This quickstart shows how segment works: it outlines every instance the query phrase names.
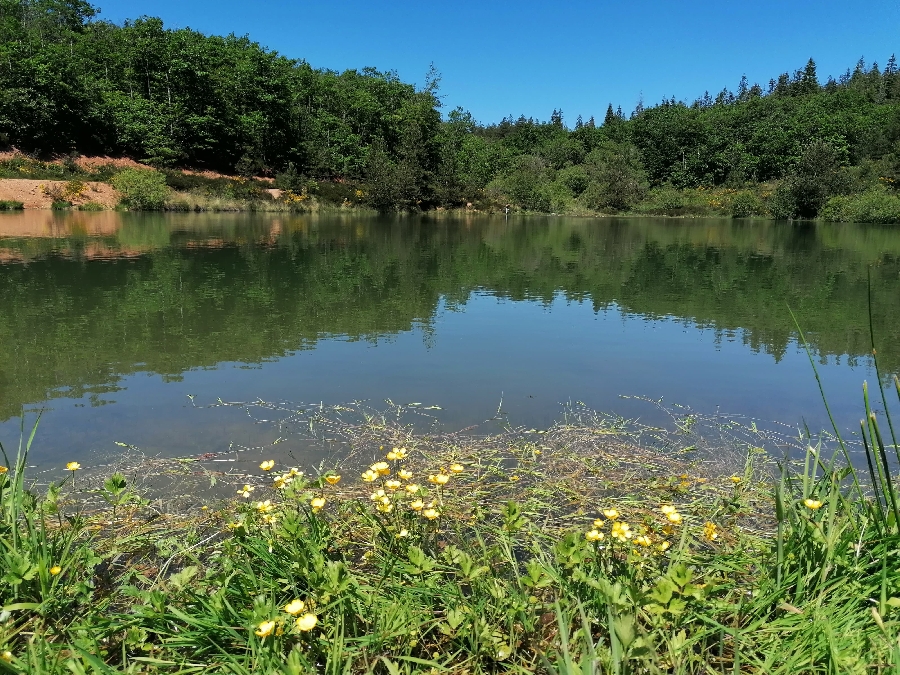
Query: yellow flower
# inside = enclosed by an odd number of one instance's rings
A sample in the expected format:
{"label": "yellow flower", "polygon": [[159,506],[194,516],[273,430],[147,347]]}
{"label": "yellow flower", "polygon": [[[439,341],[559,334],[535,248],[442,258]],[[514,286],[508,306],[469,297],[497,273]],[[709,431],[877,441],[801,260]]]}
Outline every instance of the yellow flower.
{"label": "yellow flower", "polygon": [[269,471],[273,468],[275,464],[274,460],[267,460],[262,462],[259,466],[263,471]]}
{"label": "yellow flower", "polygon": [[237,494],[242,496],[245,498],[249,497],[251,492],[255,491],[255,487],[245,484],[242,489],[237,490]]}
{"label": "yellow flower", "polygon": [[316,497],[311,500],[310,504],[313,512],[316,513],[324,507],[326,503],[326,499],[322,497]]}
{"label": "yellow flower", "polygon": [[440,512],[433,508],[429,508],[422,511],[422,515],[426,518],[430,520],[434,520],[440,516]]}
{"label": "yellow flower", "polygon": [[68,462],[66,465],[66,469],[71,471],[75,471],[81,469],[81,464],[75,461],[71,461],[73,462]]}
{"label": "yellow flower", "polygon": [[303,476],[304,472],[299,470],[295,467],[294,467],[290,469],[290,476],[293,477]]}
{"label": "yellow flower", "polygon": [[611,535],[612,537],[621,541],[632,538],[633,534],[628,523],[619,521],[613,523]]}
{"label": "yellow flower", "polygon": [[284,611],[294,616],[295,616],[304,610],[306,605],[302,600],[298,599],[294,599],[284,607]]}
{"label": "yellow flower", "polygon": [[266,500],[264,501],[257,502],[256,507],[257,510],[262,513],[266,513],[270,511],[276,507],[272,504],[270,500]]}
{"label": "yellow flower", "polygon": [[707,522],[704,526],[704,535],[707,540],[711,541],[715,540],[718,536],[717,530],[717,526],[711,522]]}
{"label": "yellow flower", "polygon": [[288,473],[283,475],[276,477],[273,482],[273,486],[277,489],[283,489],[287,487],[293,480]]}
{"label": "yellow flower", "polygon": [[605,521],[601,519],[595,519],[593,523],[594,528],[597,529],[604,527],[605,523]]}
{"label": "yellow flower", "polygon": [[676,511],[667,515],[667,519],[672,523],[677,524],[681,523],[683,519],[680,513]]}
{"label": "yellow flower", "polygon": [[666,551],[670,546],[671,545],[669,541],[664,541],[660,543],[658,549],[662,552]]}
{"label": "yellow flower", "polygon": [[585,533],[585,537],[588,541],[595,542],[603,540],[605,536],[604,533],[596,529],[593,529]]}
{"label": "yellow flower", "polygon": [[406,492],[413,494],[417,493],[420,490],[420,486],[417,484],[407,484],[405,487]]}
{"label": "yellow flower", "polygon": [[508,479],[512,482],[516,482],[520,480],[520,477],[517,475],[513,475]]}
{"label": "yellow flower", "polygon": [[409,534],[408,530],[404,528],[399,531],[395,536],[398,538],[406,538]]}
{"label": "yellow flower", "polygon": [[731,476],[730,479],[732,483],[737,484],[738,484],[742,482],[742,478],[738,476]]}
{"label": "yellow flower", "polygon": [[260,637],[264,638],[270,635],[274,630],[277,623],[273,620],[265,621],[259,624],[258,628],[255,630],[255,634]]}
{"label": "yellow flower", "polygon": [[271,514],[265,513],[262,515],[262,519],[265,524],[275,524],[277,521],[277,516]]}
{"label": "yellow flower", "polygon": [[464,467],[460,464],[452,464],[449,468],[450,472],[453,473],[461,473],[464,471]]}
{"label": "yellow flower", "polygon": [[380,462],[373,464],[369,469],[379,475],[389,475],[391,472],[389,464],[386,462]]}
{"label": "yellow flower", "polygon": [[60,566],[52,566],[49,571],[51,575],[57,575],[61,573],[62,569]]}
{"label": "yellow flower", "polygon": [[312,630],[318,624],[318,619],[316,615],[312,613],[307,613],[295,620],[295,625],[300,631],[307,632]]}
{"label": "yellow flower", "polygon": [[332,474],[325,477],[326,482],[332,485],[336,485],[341,479],[340,475]]}
{"label": "yellow flower", "polygon": [[415,511],[419,511],[423,509],[424,507],[424,502],[420,499],[409,504],[410,508]]}
{"label": "yellow flower", "polygon": [[428,480],[432,483],[439,485],[445,485],[449,481],[450,477],[448,474],[439,473],[441,474],[429,475]]}
{"label": "yellow flower", "polygon": [[403,480],[410,480],[413,476],[413,472],[403,469],[402,469],[397,472],[398,477]]}
{"label": "yellow flower", "polygon": [[383,500],[376,504],[376,508],[379,512],[386,513],[390,513],[393,509],[393,504],[388,501]]}
{"label": "yellow flower", "polygon": [[362,473],[362,479],[367,482],[371,482],[375,481],[378,477],[378,473],[370,469]]}
{"label": "yellow flower", "polygon": [[677,513],[676,507],[672,505],[665,504],[660,506],[661,512],[666,515]]}
{"label": "yellow flower", "polygon": [[812,510],[817,510],[823,505],[821,501],[812,499],[807,497],[803,502],[806,507]]}
{"label": "yellow flower", "polygon": [[395,490],[401,487],[402,483],[398,480],[389,480],[385,482],[385,487],[391,490]]}
{"label": "yellow flower", "polygon": [[650,546],[652,542],[651,538],[647,535],[640,535],[634,538],[636,543],[640,545],[645,547]]}
{"label": "yellow flower", "polygon": [[7,662],[11,662],[13,657],[13,655],[11,651],[7,650],[0,653],[0,659]]}
{"label": "yellow flower", "polygon": [[372,501],[379,501],[387,495],[384,489],[380,489],[369,496]]}
{"label": "yellow flower", "polygon": [[610,520],[615,520],[620,516],[619,512],[614,508],[610,508],[612,509],[607,509],[602,512],[605,517]]}
{"label": "yellow flower", "polygon": [[4,466],[0,466],[0,475],[4,474],[8,472],[8,467]]}

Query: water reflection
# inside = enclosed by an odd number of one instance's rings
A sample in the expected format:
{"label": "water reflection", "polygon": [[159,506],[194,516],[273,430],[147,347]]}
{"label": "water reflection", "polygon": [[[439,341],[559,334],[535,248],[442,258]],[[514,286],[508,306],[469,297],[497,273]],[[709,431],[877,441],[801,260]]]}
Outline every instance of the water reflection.
{"label": "water reflection", "polygon": [[[254,366],[253,395],[384,397],[397,388],[450,409],[495,404],[499,390],[482,400],[472,392],[508,373],[507,387],[518,387],[555,413],[557,401],[586,395],[585,368],[600,377],[625,364],[616,381],[596,382],[597,400],[621,393],[653,393],[659,379],[647,367],[683,370],[674,360],[690,358],[692,368],[665,390],[678,402],[716,406],[699,388],[741,362],[730,387],[748,391],[729,400],[734,409],[760,410],[760,395],[777,410],[796,410],[812,379],[780,365],[795,348],[791,306],[823,362],[842,369],[868,365],[867,276],[870,268],[881,366],[888,372],[900,372],[900,327],[892,318],[900,293],[900,231],[888,228],[707,220],[631,219],[518,219],[466,217],[376,219],[347,215],[273,217],[257,215],[76,213],[30,212],[0,216],[0,419],[11,419],[26,405],[64,398],[97,409],[114,400],[120,407],[148,385],[135,374],[154,374],[159,399],[172,394],[164,386],[189,376],[195,394],[220,395],[227,364]],[[68,422],[76,427],[94,420],[89,409]],[[156,413],[134,411],[134,418],[152,427]],[[601,345],[620,362],[612,365],[594,350]],[[626,338],[609,343],[621,323]],[[865,370],[846,379],[855,387],[865,374]],[[286,371],[298,379],[295,387],[283,380]],[[316,355],[298,362],[297,354],[311,351]],[[747,354],[767,357],[743,364]],[[364,348],[337,347],[350,341]]]}

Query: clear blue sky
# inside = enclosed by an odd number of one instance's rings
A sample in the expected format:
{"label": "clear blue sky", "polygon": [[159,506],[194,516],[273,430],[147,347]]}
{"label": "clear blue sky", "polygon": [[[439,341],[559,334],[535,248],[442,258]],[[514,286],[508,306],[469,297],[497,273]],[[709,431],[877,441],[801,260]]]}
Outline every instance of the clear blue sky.
{"label": "clear blue sky", "polygon": [[821,81],[854,65],[861,55],[883,67],[891,53],[900,51],[900,3],[879,0],[865,2],[765,0],[735,2],[731,0],[607,0],[560,2],[461,0],[454,2],[351,0],[316,1],[284,0],[241,2],[234,0],[95,0],[101,18],[117,22],[143,15],[160,16],[168,27],[189,27],[207,33],[248,35],[254,40],[289,57],[306,59],[312,66],[340,70],[373,66],[383,70],[396,70],[403,80],[422,85],[430,62],[440,71],[445,112],[458,105],[470,110],[477,120],[490,124],[509,114],[548,119],[553,108],[561,108],[570,127],[578,115],[602,119],[609,101],[629,114],[641,95],[648,105],[670,96],[691,101],[708,89],[713,95],[724,87],[735,90],[742,74],[764,86],[771,77],[803,67],[810,55],[816,60]]}

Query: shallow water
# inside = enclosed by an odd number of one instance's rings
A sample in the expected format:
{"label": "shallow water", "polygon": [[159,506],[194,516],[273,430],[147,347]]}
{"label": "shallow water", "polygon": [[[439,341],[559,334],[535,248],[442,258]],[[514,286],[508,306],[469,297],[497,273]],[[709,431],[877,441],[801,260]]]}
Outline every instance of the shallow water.
{"label": "shallow water", "polygon": [[271,400],[336,403],[367,398],[376,409],[386,399],[441,407],[433,413],[448,430],[477,424],[501,411],[512,425],[543,426],[557,419],[567,401],[653,422],[663,419],[654,405],[622,396],[643,397],[691,407],[702,414],[731,413],[818,431],[828,424],[808,359],[799,347],[788,307],[793,308],[815,351],[826,392],[841,427],[852,431],[860,418],[862,380],[875,381],[868,336],[867,275],[871,266],[874,322],[883,374],[900,372],[900,228],[715,220],[460,217],[383,219],[353,216],[186,215],[30,212],[0,215],[0,441],[9,449],[18,442],[21,411],[45,410],[32,458],[44,466],[116,451],[116,440],[167,456],[221,451],[231,443],[254,445],[274,440],[272,427],[253,424],[240,410],[206,407],[220,398],[228,401]]}

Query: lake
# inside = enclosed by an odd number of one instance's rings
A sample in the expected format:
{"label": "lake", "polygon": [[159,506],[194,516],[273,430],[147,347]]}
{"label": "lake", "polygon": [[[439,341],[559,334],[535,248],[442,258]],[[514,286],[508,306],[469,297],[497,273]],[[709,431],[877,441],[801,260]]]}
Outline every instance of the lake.
{"label": "lake", "polygon": [[[862,381],[876,382],[869,342],[867,301],[869,269],[880,367],[886,376],[900,371],[900,228],[760,221],[480,216],[448,215],[384,218],[348,214],[316,215],[61,213],[37,211],[0,215],[0,442],[14,450],[23,409],[30,425],[37,410],[45,410],[31,459],[42,467],[116,452],[116,442],[135,445],[149,453],[178,457],[273,441],[272,426],[255,424],[239,409],[208,406],[218,400],[340,403],[363,399],[376,409],[387,401],[427,405],[445,429],[460,429],[500,415],[509,424],[540,428],[558,419],[568,401],[657,424],[665,417],[647,398],[688,407],[703,415],[730,414],[819,431],[828,425],[812,369],[798,342],[789,306],[812,344],[829,401],[842,429],[859,429]],[[280,446],[261,455],[292,452]]]}

